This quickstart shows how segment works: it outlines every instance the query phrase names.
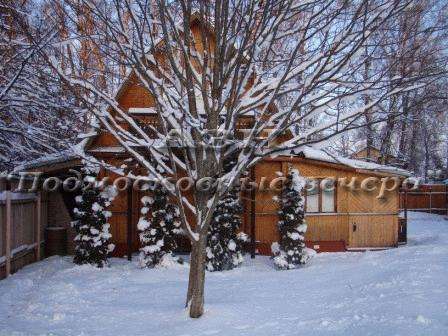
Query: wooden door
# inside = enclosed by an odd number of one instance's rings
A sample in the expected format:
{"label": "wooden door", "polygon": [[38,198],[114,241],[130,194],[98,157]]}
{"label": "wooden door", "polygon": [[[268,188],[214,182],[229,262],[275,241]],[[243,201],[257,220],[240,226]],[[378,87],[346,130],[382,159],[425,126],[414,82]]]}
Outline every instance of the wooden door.
{"label": "wooden door", "polygon": [[277,224],[278,220],[278,203],[273,200],[273,196],[278,196],[278,192],[273,191],[268,188],[272,180],[279,177],[278,173],[283,171],[282,162],[262,162],[255,167],[255,179],[258,185],[261,185],[261,178],[265,178],[264,186],[265,184],[267,190],[258,190],[255,195],[255,237],[257,244],[257,249],[260,254],[271,255],[271,244],[279,239]]}
{"label": "wooden door", "polygon": [[349,218],[349,247],[354,248],[358,247],[362,248],[375,247],[375,248],[382,247],[389,247],[396,246],[398,237],[397,215],[351,215]]}

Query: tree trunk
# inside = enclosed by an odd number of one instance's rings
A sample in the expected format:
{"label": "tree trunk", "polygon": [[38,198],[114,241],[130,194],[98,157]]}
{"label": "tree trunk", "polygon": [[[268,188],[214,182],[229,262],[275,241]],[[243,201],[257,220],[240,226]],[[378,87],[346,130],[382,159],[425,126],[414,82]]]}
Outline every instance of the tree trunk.
{"label": "tree trunk", "polygon": [[201,235],[204,237],[200,237],[199,241],[192,244],[192,248],[190,264],[189,282],[186,305],[189,307],[189,314],[191,318],[197,318],[203,315],[204,307],[204,295],[205,273],[205,259],[206,239],[206,235]]}
{"label": "tree trunk", "polygon": [[402,117],[401,130],[399,136],[399,155],[400,155],[404,158],[406,158],[407,150],[407,143],[409,140],[408,133],[409,119],[408,121],[409,116],[408,99],[408,93],[404,93],[402,100]]}
{"label": "tree trunk", "polygon": [[385,164],[389,164],[389,155],[391,154],[392,140],[392,136],[394,131],[395,123],[395,113],[396,115],[395,106],[395,96],[392,99],[392,106],[388,112],[388,116],[385,129],[385,133],[380,147],[380,162],[378,163]]}

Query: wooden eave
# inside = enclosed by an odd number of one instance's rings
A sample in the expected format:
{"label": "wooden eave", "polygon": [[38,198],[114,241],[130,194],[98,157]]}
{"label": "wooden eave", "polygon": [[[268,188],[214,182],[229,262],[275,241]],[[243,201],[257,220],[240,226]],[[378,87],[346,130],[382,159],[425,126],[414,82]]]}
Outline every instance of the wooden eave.
{"label": "wooden eave", "polygon": [[396,176],[403,177],[402,175],[379,171],[364,169],[362,169],[351,167],[342,163],[337,163],[324,161],[313,159],[306,158],[302,155],[296,156],[288,156],[280,156],[273,158],[267,158],[263,160],[268,161],[294,162],[298,162],[322,167],[329,168],[362,174],[367,175],[382,177],[392,177]]}
{"label": "wooden eave", "polygon": [[82,166],[82,160],[79,158],[75,159],[72,159],[67,161],[56,163],[50,163],[44,164],[41,166],[36,167],[28,169],[25,170],[30,173],[35,172],[41,172],[45,174],[51,173],[55,174],[61,172],[66,171],[69,169],[78,167]]}

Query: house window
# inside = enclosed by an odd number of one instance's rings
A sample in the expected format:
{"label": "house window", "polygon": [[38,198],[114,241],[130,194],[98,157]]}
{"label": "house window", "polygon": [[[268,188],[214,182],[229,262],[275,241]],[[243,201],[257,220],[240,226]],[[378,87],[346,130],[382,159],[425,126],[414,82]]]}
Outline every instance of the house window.
{"label": "house window", "polygon": [[324,180],[323,184],[321,179],[316,179],[314,180],[310,180],[306,190],[305,196],[305,206],[306,212],[313,213],[323,212],[330,213],[336,211],[336,191],[334,181],[330,180]]}
{"label": "house window", "polygon": [[335,191],[333,190],[323,190],[321,195],[322,201],[322,207],[321,205],[322,210],[320,211],[325,212],[334,212],[335,210]]}
{"label": "house window", "polygon": [[319,212],[319,185],[313,181],[311,181],[311,183],[309,187],[306,191],[306,212]]}

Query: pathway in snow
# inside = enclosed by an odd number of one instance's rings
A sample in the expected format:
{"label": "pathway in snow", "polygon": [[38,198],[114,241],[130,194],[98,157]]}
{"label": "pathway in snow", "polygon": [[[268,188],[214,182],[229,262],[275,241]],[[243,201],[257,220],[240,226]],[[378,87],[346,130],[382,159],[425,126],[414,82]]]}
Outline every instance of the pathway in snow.
{"label": "pathway in snow", "polygon": [[253,261],[247,258],[245,265],[233,271],[207,274],[206,285],[206,314],[198,320],[190,320],[183,309],[188,277],[188,268],[145,270],[138,269],[136,264],[119,259],[112,259],[112,267],[100,270],[89,266],[74,266],[69,258],[53,257],[27,267],[0,283],[0,335],[185,335],[278,335],[448,335],[448,221],[441,216],[413,213],[409,223],[409,246],[380,252],[319,254],[308,267],[291,271],[275,271],[269,258],[259,257]]}

